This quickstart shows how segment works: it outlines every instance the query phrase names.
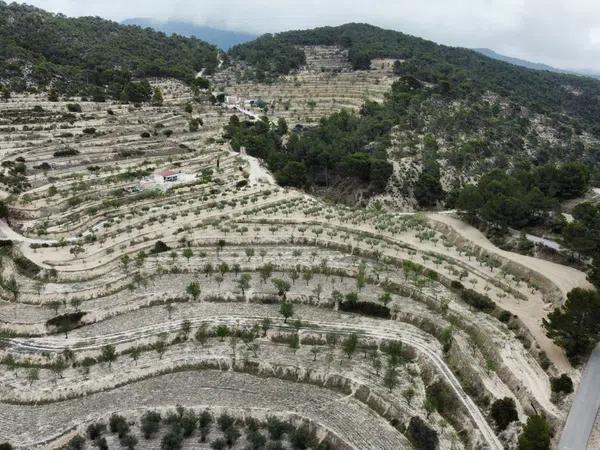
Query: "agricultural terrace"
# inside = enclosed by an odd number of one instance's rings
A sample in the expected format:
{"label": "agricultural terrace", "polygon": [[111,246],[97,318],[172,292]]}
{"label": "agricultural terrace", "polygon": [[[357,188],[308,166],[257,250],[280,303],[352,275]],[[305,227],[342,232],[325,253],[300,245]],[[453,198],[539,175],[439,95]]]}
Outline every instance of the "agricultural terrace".
{"label": "agricultural terrace", "polygon": [[[499,449],[515,440],[518,429],[499,429],[491,409],[497,399],[513,399],[519,417],[542,411],[554,425],[562,425],[566,410],[551,392],[550,378],[567,372],[577,380],[579,375],[544,333],[540,323],[550,305],[560,303],[570,288],[587,283],[582,272],[501,251],[468,226],[448,215],[415,215],[331,205],[295,190],[279,188],[257,160],[231,152],[221,133],[230,115],[224,107],[193,103],[184,85],[162,79],[163,105],[139,106],[81,101],[48,102],[39,96],[16,97],[0,105],[0,139],[3,189],[12,218],[0,225],[0,233],[10,244],[2,247],[0,316],[4,336],[0,369],[1,435],[18,448],[57,448],[72,440],[106,439],[109,444],[136,439],[146,448],[157,448],[172,437],[172,424],[192,426],[183,442],[187,449],[223,440],[234,449],[271,444],[284,448],[324,445],[345,449],[410,449],[423,433],[438,440],[440,449]],[[387,90],[386,81],[373,82],[378,73],[353,75],[342,72],[336,75],[308,73],[273,86],[229,86],[236,93],[275,101],[274,115],[306,122],[341,106],[354,106]],[[152,186],[152,176],[165,169],[194,176],[190,182]]]}

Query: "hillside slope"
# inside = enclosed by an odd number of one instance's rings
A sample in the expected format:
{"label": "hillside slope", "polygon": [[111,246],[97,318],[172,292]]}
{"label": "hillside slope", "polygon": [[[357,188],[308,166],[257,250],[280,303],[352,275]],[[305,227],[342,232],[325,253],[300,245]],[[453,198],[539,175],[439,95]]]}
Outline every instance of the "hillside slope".
{"label": "hillside slope", "polygon": [[[381,74],[380,83],[389,75],[395,80],[384,101],[366,103],[355,115],[333,117],[321,121],[315,130],[294,136],[281,146],[259,131],[241,141],[239,132],[232,141],[266,160],[280,182],[308,188],[313,191],[325,188],[332,197],[356,203],[356,195],[346,196],[344,192],[358,193],[357,187],[376,178],[378,186],[369,185],[364,201],[375,196],[391,206],[405,208],[445,206],[452,207],[457,190],[495,169],[507,171],[577,161],[591,169],[598,164],[598,118],[591,113],[599,108],[598,96],[600,82],[587,78],[526,69],[491,59],[470,50],[445,47],[417,38],[367,25],[351,24],[340,27],[291,32],[264,36],[254,42],[235,47],[230,53],[232,59],[240,58],[253,65],[257,81],[270,66],[270,83],[276,83],[278,93],[289,80],[302,88],[302,81],[312,68],[304,65],[304,53],[346,54],[355,69],[331,69],[328,76],[334,78]],[[384,160],[384,153],[394,169],[372,172],[372,162]],[[286,107],[295,111],[301,106],[291,101]],[[305,88],[307,105],[311,102],[311,91]],[[294,72],[292,76],[280,78],[289,70]],[[332,92],[336,105],[340,96]]]}
{"label": "hillside slope", "polygon": [[[366,24],[348,24],[336,27],[324,27],[311,30],[291,31],[277,34],[274,41],[295,45],[335,45],[347,49],[354,69],[368,69],[373,58],[393,58],[402,61],[398,66],[397,74],[412,76],[422,81],[434,83],[445,82],[454,93],[461,96],[480,95],[488,91],[492,91],[517,103],[531,108],[537,112],[551,114],[565,114],[600,132],[598,120],[600,116],[600,82],[590,78],[530,70],[488,58],[472,50],[445,46],[395,31],[382,29]],[[239,47],[259,51],[258,40]],[[297,67],[303,62],[294,58]],[[236,48],[236,55],[241,55],[241,49]]]}
{"label": "hillside slope", "polygon": [[102,86],[119,83],[132,77],[167,76],[190,81],[200,69],[213,70],[217,65],[217,48],[197,39],[172,36],[139,27],[125,26],[103,19],[90,17],[68,18],[59,14],[52,14],[28,5],[10,4],[0,1],[0,83],[8,85],[12,91],[20,91],[30,88],[46,88],[50,86],[61,92],[76,93],[83,91],[90,85]]}

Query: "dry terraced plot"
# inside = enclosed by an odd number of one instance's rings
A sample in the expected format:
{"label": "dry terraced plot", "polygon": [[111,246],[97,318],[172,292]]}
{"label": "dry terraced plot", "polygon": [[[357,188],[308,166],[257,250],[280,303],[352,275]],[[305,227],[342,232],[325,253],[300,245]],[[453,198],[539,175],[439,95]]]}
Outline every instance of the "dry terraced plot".
{"label": "dry terraced plot", "polygon": [[[585,277],[580,273],[502,252],[460,222],[446,215],[413,215],[330,205],[300,192],[274,186],[259,163],[231,152],[220,135],[229,115],[222,107],[194,103],[191,113],[184,108],[191,94],[178,83],[162,81],[164,106],[137,106],[79,101],[83,112],[68,113],[66,102],[51,103],[31,95],[0,104],[0,142],[5,196],[11,208],[11,224],[0,224],[0,233],[14,243],[2,249],[2,295],[0,317],[5,336],[0,374],[1,436],[20,448],[59,444],[115,411],[126,415],[139,433],[140,417],[149,410],[166,411],[178,404],[197,410],[228,411],[238,418],[278,416],[297,424],[309,424],[319,440],[336,448],[410,449],[408,423],[418,415],[438,434],[441,449],[499,448],[514,441],[516,430],[498,435],[489,412],[492,401],[506,397],[514,398],[521,420],[534,411],[543,411],[557,427],[564,421],[564,409],[551,398],[549,377],[566,371],[578,376],[540,327],[548,305],[562,301],[567,284],[584,285]],[[342,107],[357,108],[366,97],[382,98],[390,80],[374,73],[305,74],[273,86],[239,85],[227,87],[245,98],[260,97],[276,105],[273,114],[303,122]],[[147,181],[165,168],[195,177],[193,182],[166,186]],[[466,291],[492,299],[484,310],[470,302]],[[160,438],[147,441],[139,435],[143,448],[159,448]],[[191,118],[203,119],[198,131],[188,131]],[[26,171],[14,170],[23,161]]]}

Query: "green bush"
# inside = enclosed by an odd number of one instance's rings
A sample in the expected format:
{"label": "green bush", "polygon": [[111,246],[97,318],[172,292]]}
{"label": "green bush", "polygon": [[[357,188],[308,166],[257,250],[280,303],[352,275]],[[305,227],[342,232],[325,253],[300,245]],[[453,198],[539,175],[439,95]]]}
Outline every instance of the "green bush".
{"label": "green bush", "polygon": [[551,388],[552,392],[568,394],[572,393],[574,389],[572,380],[567,374],[563,374],[559,377],[551,377]]}
{"label": "green bush", "polygon": [[488,313],[494,311],[496,307],[495,303],[487,296],[470,289],[464,289],[461,293],[461,299],[466,303],[479,311],[488,312]]}

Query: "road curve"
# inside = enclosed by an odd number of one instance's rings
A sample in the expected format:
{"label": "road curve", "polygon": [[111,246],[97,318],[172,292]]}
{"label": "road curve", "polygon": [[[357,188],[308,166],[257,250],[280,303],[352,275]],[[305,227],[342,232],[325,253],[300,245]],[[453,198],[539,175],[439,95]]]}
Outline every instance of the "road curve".
{"label": "road curve", "polygon": [[558,450],[586,450],[588,441],[596,421],[597,416],[600,408],[600,344],[598,344],[587,363],[582,376],[582,380],[578,389],[559,442]]}
{"label": "road curve", "polygon": [[[302,321],[303,329],[318,333],[332,332],[338,334],[347,334],[356,333],[363,336],[387,340],[399,340],[415,348],[431,361],[437,368],[442,376],[450,386],[466,409],[477,427],[490,450],[503,450],[502,444],[478,407],[466,393],[458,380],[441,356],[430,348],[430,344],[419,335],[409,330],[400,333],[396,330],[362,325],[360,331],[353,327],[331,322],[311,321]],[[54,351],[59,352],[67,347],[79,350],[87,350],[98,349],[104,345],[130,342],[142,338],[147,338],[168,331],[176,331],[180,329],[182,321],[172,321],[164,323],[90,338],[68,339],[57,337],[33,338],[28,339],[18,338],[12,339],[7,342],[12,351],[35,351],[39,352]],[[188,318],[194,328],[204,323],[213,324],[239,325],[260,323],[263,317],[251,317],[225,316],[208,319],[202,318]],[[284,328],[289,328],[280,317],[270,317],[274,326]]]}

